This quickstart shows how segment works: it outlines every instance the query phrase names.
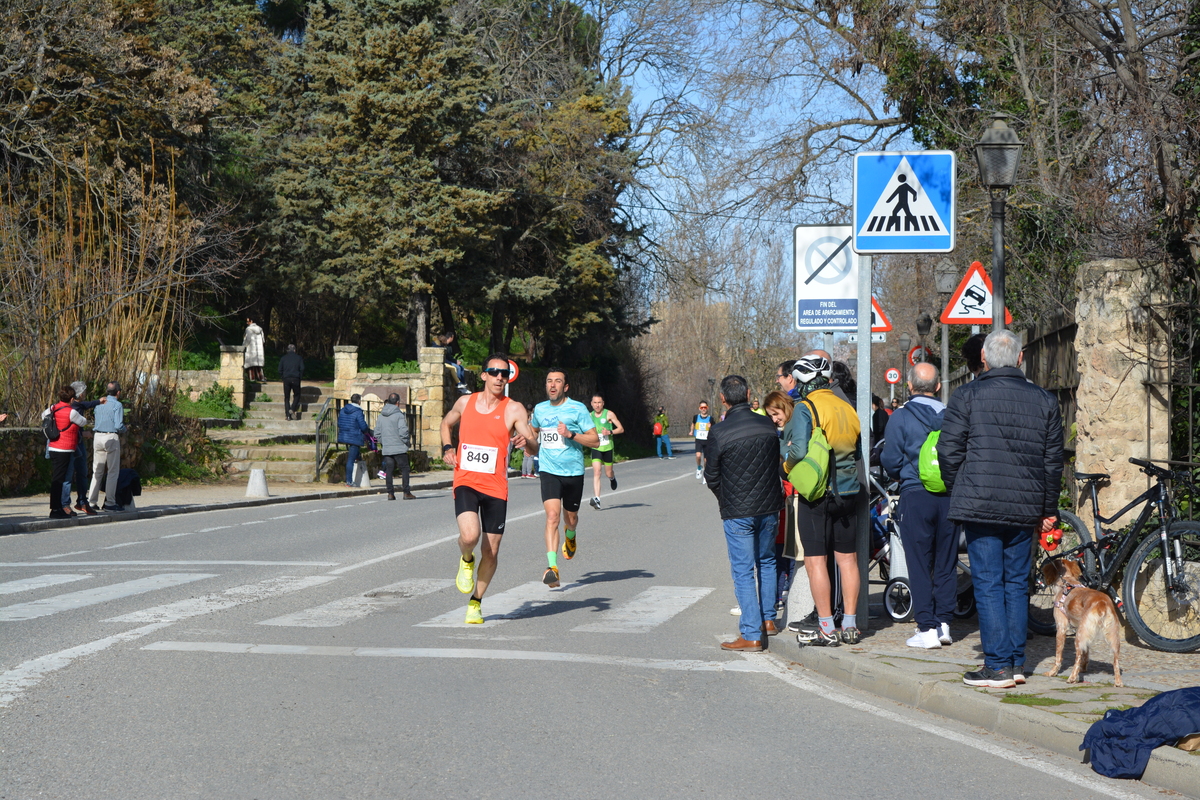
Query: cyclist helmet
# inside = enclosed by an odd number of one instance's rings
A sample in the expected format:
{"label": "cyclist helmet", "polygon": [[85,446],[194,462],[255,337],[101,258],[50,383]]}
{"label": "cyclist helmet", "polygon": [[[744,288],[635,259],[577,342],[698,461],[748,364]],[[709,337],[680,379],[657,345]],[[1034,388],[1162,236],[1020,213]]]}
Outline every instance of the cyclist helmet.
{"label": "cyclist helmet", "polygon": [[820,378],[827,381],[831,378],[832,366],[829,360],[820,355],[807,355],[796,361],[793,368],[792,375],[795,380],[802,384],[808,384]]}

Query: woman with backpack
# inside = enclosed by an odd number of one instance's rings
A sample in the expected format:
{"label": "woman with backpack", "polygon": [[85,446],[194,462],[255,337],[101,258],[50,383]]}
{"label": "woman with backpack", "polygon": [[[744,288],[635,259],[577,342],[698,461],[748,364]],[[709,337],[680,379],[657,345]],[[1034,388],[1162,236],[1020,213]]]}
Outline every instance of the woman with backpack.
{"label": "woman with backpack", "polygon": [[49,517],[53,519],[66,519],[77,515],[70,507],[62,505],[62,490],[70,469],[80,438],[82,427],[87,424],[86,418],[72,407],[72,401],[77,394],[71,386],[63,386],[57,391],[58,401],[43,413],[43,429],[47,439],[48,455],[51,462],[50,511]]}

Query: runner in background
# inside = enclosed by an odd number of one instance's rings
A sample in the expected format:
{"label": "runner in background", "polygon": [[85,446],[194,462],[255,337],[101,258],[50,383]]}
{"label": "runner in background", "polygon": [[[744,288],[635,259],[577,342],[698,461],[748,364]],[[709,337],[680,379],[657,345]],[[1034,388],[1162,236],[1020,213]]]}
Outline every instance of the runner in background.
{"label": "runner in background", "polygon": [[577,549],[576,534],[584,483],[584,447],[597,448],[601,441],[585,404],[567,397],[568,384],[565,371],[554,367],[547,373],[546,384],[547,399],[535,407],[531,424],[539,439],[539,466],[542,500],[546,515],[545,536],[548,566],[543,576],[543,583],[552,588],[560,586],[557,562],[560,522],[565,522],[565,538],[562,542],[562,555],[568,560],[573,558]]}
{"label": "runner in background", "polygon": [[[508,492],[507,457],[509,446],[522,447],[527,454],[537,453],[537,440],[522,406],[503,395],[511,372],[507,357],[496,353],[486,360],[482,376],[483,391],[460,396],[443,420],[440,428],[444,461],[454,468],[453,494],[459,534],[460,562],[455,584],[462,593],[471,593],[465,620],[468,624],[482,624],[481,600],[496,570],[499,548],[506,521]],[[481,544],[481,558],[477,566],[474,551],[476,544]],[[458,445],[452,443],[455,426],[458,430]]]}
{"label": "runner in background", "polygon": [[614,443],[612,437],[623,433],[624,429],[617,417],[612,411],[605,408],[603,396],[597,393],[592,396],[591,401],[592,412],[591,416],[601,443],[591,451],[593,471],[593,485],[594,495],[590,502],[591,506],[597,510],[601,508],[600,500],[601,490],[601,465],[609,479],[611,489],[615,491],[617,487],[614,468]]}
{"label": "runner in background", "polygon": [[689,435],[694,437],[696,464],[696,478],[704,484],[703,470],[705,453],[709,431],[713,422],[707,402],[701,401],[699,405],[699,413],[693,416],[689,428]]}

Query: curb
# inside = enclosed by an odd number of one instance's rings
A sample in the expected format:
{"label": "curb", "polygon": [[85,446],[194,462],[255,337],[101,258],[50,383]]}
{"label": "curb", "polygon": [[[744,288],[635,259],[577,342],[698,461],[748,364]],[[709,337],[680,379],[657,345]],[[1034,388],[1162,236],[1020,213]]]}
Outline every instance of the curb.
{"label": "curb", "polygon": [[[337,491],[315,492],[309,494],[247,499],[216,503],[168,507],[117,513],[106,513],[95,516],[81,516],[65,520],[53,519],[38,520],[20,523],[0,523],[0,536],[21,533],[41,532],[48,530],[103,524],[112,522],[147,519],[183,514],[271,505],[293,502],[334,499],[357,496],[386,493],[386,487],[373,487],[369,489],[344,489]],[[432,490],[450,488],[453,479],[443,479],[411,486],[413,489]]]}
{"label": "curb", "polygon": [[[943,680],[931,680],[877,661],[859,659],[851,652],[841,652],[803,646],[795,656],[775,656],[782,661],[796,664],[858,689],[1021,741],[1033,744],[1071,758],[1087,761],[1079,747],[1090,725],[1086,723],[1019,705],[1002,704],[997,696]],[[1173,747],[1163,746],[1154,750],[1141,781],[1147,784],[1175,791],[1190,797],[1200,797],[1200,758],[1182,752]]]}

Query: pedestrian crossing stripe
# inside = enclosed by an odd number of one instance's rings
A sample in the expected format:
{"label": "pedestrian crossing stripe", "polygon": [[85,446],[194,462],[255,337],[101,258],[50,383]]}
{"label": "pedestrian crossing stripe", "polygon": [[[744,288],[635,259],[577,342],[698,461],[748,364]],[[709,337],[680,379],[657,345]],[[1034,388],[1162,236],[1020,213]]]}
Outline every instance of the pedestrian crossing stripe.
{"label": "pedestrian crossing stripe", "polygon": [[955,197],[954,154],[948,150],[910,153],[868,153],[855,155],[854,164],[854,250],[859,253],[946,252],[954,248],[954,201]]}

